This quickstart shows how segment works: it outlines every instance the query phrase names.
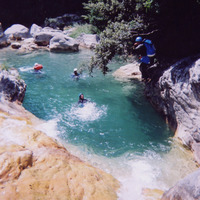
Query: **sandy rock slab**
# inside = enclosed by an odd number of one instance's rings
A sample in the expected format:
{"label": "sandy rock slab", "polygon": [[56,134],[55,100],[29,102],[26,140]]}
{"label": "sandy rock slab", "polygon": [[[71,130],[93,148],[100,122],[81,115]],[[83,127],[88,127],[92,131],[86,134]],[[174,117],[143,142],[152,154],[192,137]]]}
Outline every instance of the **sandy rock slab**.
{"label": "sandy rock slab", "polygon": [[125,81],[129,81],[133,79],[140,80],[141,80],[141,73],[139,69],[139,64],[137,62],[133,62],[135,63],[128,64],[124,66],[121,67],[113,73],[113,76],[118,80]]}
{"label": "sandy rock slab", "polygon": [[11,199],[30,200],[46,200],[53,199],[62,200],[72,199],[103,200],[110,200],[117,199],[116,191],[119,187],[119,183],[115,178],[99,169],[95,168],[72,155],[61,145],[53,139],[35,128],[39,123],[44,123],[19,105],[12,103],[1,103],[0,104],[0,199],[3,200]]}

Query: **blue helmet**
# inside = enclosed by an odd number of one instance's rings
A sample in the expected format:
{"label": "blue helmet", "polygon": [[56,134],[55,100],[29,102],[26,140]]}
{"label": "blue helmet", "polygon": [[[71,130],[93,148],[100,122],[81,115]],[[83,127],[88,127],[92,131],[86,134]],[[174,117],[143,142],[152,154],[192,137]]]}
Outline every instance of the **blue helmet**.
{"label": "blue helmet", "polygon": [[138,36],[135,40],[135,42],[142,42],[142,37]]}

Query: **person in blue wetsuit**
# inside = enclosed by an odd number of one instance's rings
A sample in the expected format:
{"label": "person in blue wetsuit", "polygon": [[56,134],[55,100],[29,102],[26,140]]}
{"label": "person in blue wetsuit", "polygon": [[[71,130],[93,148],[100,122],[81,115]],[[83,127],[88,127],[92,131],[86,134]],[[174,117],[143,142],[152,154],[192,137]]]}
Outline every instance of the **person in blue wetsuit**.
{"label": "person in blue wetsuit", "polygon": [[83,107],[85,103],[89,102],[87,101],[89,100],[85,99],[83,94],[81,93],[79,94],[79,98],[78,105],[81,107]]}
{"label": "person in blue wetsuit", "polygon": [[74,71],[73,75],[72,73],[72,78],[76,80],[78,80],[80,78],[80,74],[77,72],[77,68],[75,68]]}
{"label": "person in blue wetsuit", "polygon": [[136,38],[134,46],[134,52],[139,55],[139,58],[141,62],[140,67],[139,67],[142,74],[142,78],[145,82],[147,80],[148,76],[147,72],[149,67],[154,64],[155,57],[156,53],[156,50],[151,40],[147,39],[145,39],[143,40],[140,36]]}

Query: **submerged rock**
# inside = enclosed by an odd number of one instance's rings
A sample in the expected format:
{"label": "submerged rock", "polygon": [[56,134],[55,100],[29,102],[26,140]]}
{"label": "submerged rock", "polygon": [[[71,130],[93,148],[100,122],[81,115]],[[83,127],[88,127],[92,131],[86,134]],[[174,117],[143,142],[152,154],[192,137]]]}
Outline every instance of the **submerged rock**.
{"label": "submerged rock", "polygon": [[45,122],[40,120],[27,111],[21,106],[14,103],[3,102],[5,103],[3,105],[0,101],[0,156],[0,199],[40,199],[44,200],[53,199],[68,199],[109,200],[117,199],[116,191],[119,186],[118,181],[108,174],[99,169],[95,168],[72,155],[60,144],[39,130],[38,126]]}

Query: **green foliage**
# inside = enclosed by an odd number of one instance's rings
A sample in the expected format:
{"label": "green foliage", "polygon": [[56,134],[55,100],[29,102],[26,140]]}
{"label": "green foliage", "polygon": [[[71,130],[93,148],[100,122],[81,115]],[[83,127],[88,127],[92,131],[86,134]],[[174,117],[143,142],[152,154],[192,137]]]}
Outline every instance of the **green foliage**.
{"label": "green foliage", "polygon": [[120,22],[123,20],[127,21],[131,21],[133,19],[134,15],[134,11],[137,3],[135,1],[131,0],[89,0],[88,3],[84,3],[84,9],[89,13],[83,17],[90,22],[89,23],[97,27],[100,31],[104,30],[109,23],[116,22]]}
{"label": "green foliage", "polygon": [[119,55],[126,59],[128,55],[131,51],[135,37],[133,37],[133,31],[135,34],[147,31],[151,21],[150,14],[147,18],[145,14],[155,8],[155,0],[88,0],[88,3],[84,3],[84,7],[88,13],[88,14],[83,17],[88,20],[90,24],[97,27],[100,33],[101,32],[100,36],[101,40],[95,51],[95,55],[92,59],[91,64],[91,72],[94,67],[100,67],[105,74],[107,68],[106,66],[109,62],[115,55]]}
{"label": "green foliage", "polygon": [[153,10],[158,7],[157,6],[156,0],[88,0],[88,3],[83,3],[84,7],[85,11],[86,9],[87,14],[83,16],[89,23],[95,26],[101,31],[103,31],[107,26],[109,24],[113,22],[119,22],[124,21],[129,22],[131,21],[139,15],[141,17],[145,17],[145,10],[146,12],[152,10]]}
{"label": "green foliage", "polygon": [[101,33],[100,38],[101,38],[100,43],[96,48],[94,57],[92,58],[91,65],[91,72],[94,67],[97,67],[102,69],[103,73],[106,73],[107,68],[106,66],[109,62],[116,54],[121,56],[125,59],[126,59],[131,51],[133,43],[132,30],[132,28],[131,23],[127,23],[123,21],[124,22],[117,22],[109,24],[107,28]]}
{"label": "green foliage", "polygon": [[131,52],[130,46],[133,45],[135,37],[139,35],[152,39],[160,55],[177,56],[186,56],[190,53],[199,52],[199,38],[200,30],[198,30],[200,14],[200,0],[125,0],[88,0],[88,3],[83,4],[87,12],[84,19],[86,19],[101,32],[100,38],[100,42],[95,51],[95,55],[92,59],[91,64],[91,70],[95,67],[100,67],[105,73],[106,69],[106,66],[115,55],[120,55],[126,58]]}
{"label": "green foliage", "polygon": [[146,0],[146,2],[145,0],[143,4],[146,9],[146,11],[150,9],[153,2],[153,0]]}
{"label": "green foliage", "polygon": [[[92,25],[88,24],[81,25],[78,24],[73,26],[75,28],[69,36],[73,38],[76,38],[83,33],[87,34],[91,34],[95,33],[95,29]],[[66,31],[66,28],[65,29]]]}

